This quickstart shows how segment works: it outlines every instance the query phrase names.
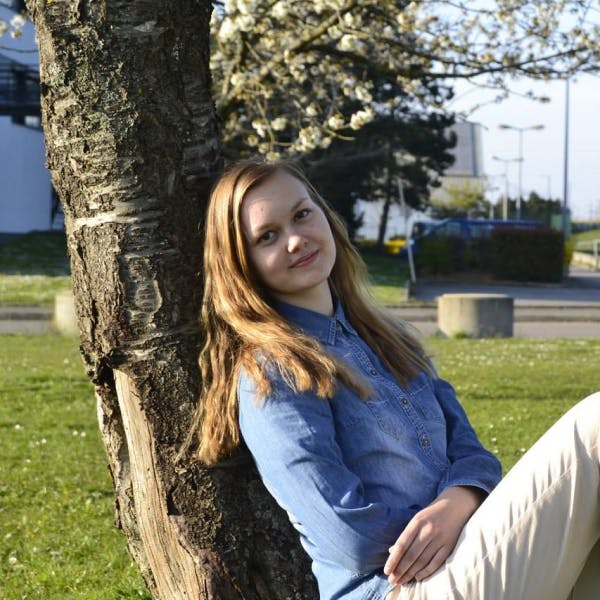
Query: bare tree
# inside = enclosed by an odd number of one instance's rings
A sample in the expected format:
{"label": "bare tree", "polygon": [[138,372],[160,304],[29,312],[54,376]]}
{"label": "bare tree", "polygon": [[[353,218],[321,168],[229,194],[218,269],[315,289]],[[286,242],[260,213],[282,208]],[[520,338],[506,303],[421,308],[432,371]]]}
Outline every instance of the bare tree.
{"label": "bare tree", "polygon": [[184,437],[200,386],[196,357],[201,342],[198,325],[201,290],[201,221],[211,177],[219,165],[220,148],[217,121],[210,91],[209,54],[209,23],[212,4],[207,0],[104,0],[76,2],[29,0],[28,7],[36,27],[39,44],[43,119],[49,168],[63,204],[84,362],[95,387],[99,420],[115,488],[117,524],[125,532],[130,550],[153,596],[164,599],[258,599],[313,598],[317,595],[308,560],[287,518],[264,489],[246,450],[218,468],[205,469],[189,461],[178,464],[173,459]]}

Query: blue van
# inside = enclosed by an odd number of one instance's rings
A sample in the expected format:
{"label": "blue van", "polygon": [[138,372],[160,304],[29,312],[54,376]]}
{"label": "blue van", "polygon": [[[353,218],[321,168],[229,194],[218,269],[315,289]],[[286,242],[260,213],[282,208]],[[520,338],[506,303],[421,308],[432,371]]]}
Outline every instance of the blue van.
{"label": "blue van", "polygon": [[[441,221],[416,221],[413,225],[410,242],[412,249],[413,255],[417,255],[420,241],[435,236],[453,237],[466,241],[491,237],[493,231],[500,228],[539,229],[548,229],[545,225],[534,221],[485,219],[449,218]],[[400,257],[407,257],[409,249],[405,245],[400,252]]]}

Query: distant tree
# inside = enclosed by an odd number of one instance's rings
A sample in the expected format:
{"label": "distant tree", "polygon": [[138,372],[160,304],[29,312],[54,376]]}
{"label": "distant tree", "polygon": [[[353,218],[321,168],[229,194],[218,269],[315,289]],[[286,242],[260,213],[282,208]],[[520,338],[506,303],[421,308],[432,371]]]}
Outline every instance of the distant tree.
{"label": "distant tree", "polygon": [[[404,196],[407,203],[414,208],[422,208],[427,204],[431,188],[439,185],[438,176],[455,160],[448,150],[455,145],[455,136],[447,130],[453,122],[453,118],[432,110],[412,113],[408,103],[378,114],[375,119],[357,131],[353,142],[337,139],[325,150],[319,149],[313,151],[301,159],[310,175],[324,195],[345,218],[352,233],[359,224],[359,220],[354,214],[354,201],[359,198],[370,201],[383,201],[383,206],[379,239],[382,244],[387,224],[387,217],[391,204],[399,202],[399,178],[404,181]],[[395,93],[397,98],[403,96],[397,86],[381,86],[378,91],[379,101],[383,104]]]}
{"label": "distant tree", "polygon": [[[552,216],[562,213],[562,201],[559,199],[548,199],[542,197],[533,190],[522,204],[522,219],[538,221],[549,226],[551,224]],[[516,206],[517,202],[516,198],[509,198],[508,202],[509,218],[514,218],[516,215]]]}
{"label": "distant tree", "polygon": [[431,201],[430,210],[430,215],[434,218],[438,219],[451,218],[479,218],[488,217],[490,212],[490,203],[484,196],[484,191],[483,187],[471,182],[466,182],[462,185],[455,184],[446,186],[444,190],[446,197],[437,198]]}

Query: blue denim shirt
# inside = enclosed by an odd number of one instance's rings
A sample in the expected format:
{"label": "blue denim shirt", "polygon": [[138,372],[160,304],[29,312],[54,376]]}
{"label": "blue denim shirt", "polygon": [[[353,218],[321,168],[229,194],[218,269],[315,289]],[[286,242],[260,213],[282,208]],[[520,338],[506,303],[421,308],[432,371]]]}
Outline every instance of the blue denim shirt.
{"label": "blue denim shirt", "polygon": [[367,401],[361,400],[354,391],[340,384],[332,400],[324,400],[311,393],[294,393],[280,377],[273,377],[271,394],[257,406],[255,384],[245,373],[241,374],[238,386],[240,429],[266,487],[287,513],[310,557],[322,600],[381,600],[392,587],[383,572],[388,550],[414,515],[434,500],[446,487],[460,485],[476,486],[489,493],[502,477],[498,459],[482,447],[449,383],[421,372],[407,387],[402,387],[347,321],[339,302],[332,317],[279,302],[275,307],[284,317],[321,341],[327,351],[342,358],[371,381],[376,394]]}

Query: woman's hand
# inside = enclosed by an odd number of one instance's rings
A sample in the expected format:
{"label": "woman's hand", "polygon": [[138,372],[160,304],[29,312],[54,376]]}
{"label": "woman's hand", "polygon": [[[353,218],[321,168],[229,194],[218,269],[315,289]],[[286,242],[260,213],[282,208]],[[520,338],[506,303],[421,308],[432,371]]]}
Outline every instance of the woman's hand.
{"label": "woman's hand", "polygon": [[479,506],[485,497],[485,492],[477,488],[457,486],[447,488],[428,506],[413,517],[395,543],[389,550],[390,554],[383,569],[391,584],[405,584],[415,579],[418,581],[431,575],[441,567],[454,548],[464,526],[472,514]]}

